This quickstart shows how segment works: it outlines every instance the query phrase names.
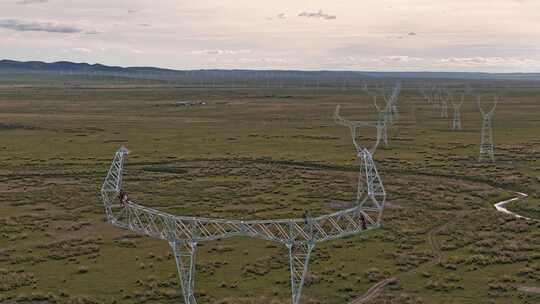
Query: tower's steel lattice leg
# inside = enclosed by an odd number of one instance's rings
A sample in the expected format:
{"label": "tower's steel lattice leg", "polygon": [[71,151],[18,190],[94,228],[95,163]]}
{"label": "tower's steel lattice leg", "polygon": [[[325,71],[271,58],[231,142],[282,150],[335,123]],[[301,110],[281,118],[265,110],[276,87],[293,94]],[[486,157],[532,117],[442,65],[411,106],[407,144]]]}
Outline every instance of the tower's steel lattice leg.
{"label": "tower's steel lattice leg", "polygon": [[185,304],[197,304],[194,294],[195,272],[195,266],[197,242],[171,241],[170,243],[176,263]]}
{"label": "tower's steel lattice leg", "polygon": [[441,100],[441,118],[448,118],[448,105],[446,101],[445,100]]}
{"label": "tower's steel lattice leg", "polygon": [[392,116],[395,117],[396,120],[399,119],[399,111],[397,106],[396,103],[393,103],[392,106]]}
{"label": "tower's steel lattice leg", "polygon": [[480,162],[487,161],[495,161],[494,154],[494,148],[492,132],[492,122],[490,113],[483,116],[482,132],[481,135],[480,153],[479,160]]}
{"label": "tower's steel lattice leg", "polygon": [[107,220],[113,224],[117,224],[117,220],[125,210],[118,201],[118,196],[122,188],[122,184],[123,178],[122,174],[123,170],[123,165],[124,157],[130,152],[123,146],[116,151],[112,163],[101,189],[101,194],[105,209],[106,210]]}
{"label": "tower's steel lattice leg", "polygon": [[361,170],[360,175],[363,175],[364,184],[366,188],[365,195],[362,199],[358,194],[360,207],[366,212],[364,214],[369,222],[379,223],[382,215],[382,212],[386,198],[386,193],[383,184],[373,160],[371,152],[364,148],[359,154]]}
{"label": "tower's steel lattice leg", "polygon": [[308,242],[310,243],[290,243],[286,244],[289,251],[289,257],[291,280],[292,304],[299,304],[301,296],[302,289],[304,285],[308,269],[309,262],[311,255],[311,253],[314,247],[314,243]]}
{"label": "tower's steel lattice leg", "polygon": [[367,195],[368,190],[366,184],[367,186],[367,179],[364,173],[362,172],[365,172],[364,166],[365,168],[365,164],[360,157],[359,163],[360,169],[358,176],[357,192],[356,201],[358,203],[363,201]]}
{"label": "tower's steel lattice leg", "polygon": [[385,124],[382,130],[382,140],[385,148],[387,148],[389,147],[388,138],[388,127],[385,122]]}
{"label": "tower's steel lattice leg", "polygon": [[461,113],[459,108],[454,108],[453,117],[453,123],[452,130],[456,131],[461,130],[462,130],[461,119]]}

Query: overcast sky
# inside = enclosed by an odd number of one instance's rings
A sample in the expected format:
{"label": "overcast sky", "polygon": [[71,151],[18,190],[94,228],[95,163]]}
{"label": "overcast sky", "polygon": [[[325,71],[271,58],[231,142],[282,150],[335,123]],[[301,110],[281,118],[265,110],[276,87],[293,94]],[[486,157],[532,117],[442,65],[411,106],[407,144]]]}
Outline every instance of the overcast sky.
{"label": "overcast sky", "polygon": [[403,70],[514,72],[540,72],[540,0],[276,0],[268,1],[246,0],[28,0],[0,0],[0,59],[56,61],[62,60],[128,66],[155,66],[171,68],[259,68],[288,69]]}

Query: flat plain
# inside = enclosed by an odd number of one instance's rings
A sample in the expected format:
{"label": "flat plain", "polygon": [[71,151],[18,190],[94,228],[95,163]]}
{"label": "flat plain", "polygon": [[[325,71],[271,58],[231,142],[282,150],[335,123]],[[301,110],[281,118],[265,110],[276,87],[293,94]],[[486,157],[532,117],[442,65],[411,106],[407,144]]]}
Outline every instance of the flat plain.
{"label": "flat plain", "polygon": [[[11,85],[1,81],[0,86],[0,274],[0,303],[182,303],[174,260],[166,242],[149,239],[114,227],[105,222],[99,190],[116,149],[124,144],[131,152],[125,163],[125,189],[133,200],[174,214],[246,219],[300,217],[307,211],[315,215],[347,207],[355,196],[358,165],[348,129],[334,124],[332,114],[336,105],[340,103],[343,116],[356,120],[375,120],[377,116],[371,101],[359,88],[192,88],[156,85],[114,86]],[[496,212],[493,203],[516,196],[515,191],[529,194],[528,199],[513,203],[509,208],[539,219],[540,175],[540,86],[536,83],[494,83],[506,87],[493,119],[496,163],[478,163],[481,117],[471,96],[467,96],[462,111],[463,131],[452,131],[452,110],[449,118],[440,118],[440,110],[426,103],[413,83],[404,82],[399,102],[400,117],[389,130],[389,148],[380,145],[374,156],[388,195],[382,228],[349,238],[326,242],[315,249],[301,303],[345,304],[359,297],[378,281],[396,276],[371,303],[539,303],[540,295],[530,291],[540,287],[540,224]],[[197,260],[196,293],[199,303],[289,303],[290,291],[286,249],[274,243],[242,238],[200,244]],[[360,140],[371,144],[376,131],[364,129]],[[205,101],[193,106],[178,105],[183,100]]]}

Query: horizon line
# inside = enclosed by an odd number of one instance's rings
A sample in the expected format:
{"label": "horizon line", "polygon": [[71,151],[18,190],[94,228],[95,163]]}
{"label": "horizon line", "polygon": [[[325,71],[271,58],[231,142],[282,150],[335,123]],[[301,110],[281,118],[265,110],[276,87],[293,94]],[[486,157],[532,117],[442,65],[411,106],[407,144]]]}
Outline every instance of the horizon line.
{"label": "horizon line", "polygon": [[456,73],[469,74],[490,74],[494,75],[501,74],[540,74],[540,71],[530,72],[497,72],[475,71],[452,71],[430,70],[356,70],[334,69],[313,69],[291,68],[282,69],[276,68],[190,68],[188,69],[157,66],[135,66],[113,65],[96,62],[95,63],[83,62],[79,62],[67,60],[50,61],[40,60],[18,60],[5,58],[0,60],[0,62],[5,61],[9,61],[23,63],[38,62],[48,64],[62,63],[83,64],[93,66],[98,65],[113,68],[131,69],[144,68],[158,69],[172,71],[285,71],[308,72],[344,72],[367,73],[443,73],[452,74]]}

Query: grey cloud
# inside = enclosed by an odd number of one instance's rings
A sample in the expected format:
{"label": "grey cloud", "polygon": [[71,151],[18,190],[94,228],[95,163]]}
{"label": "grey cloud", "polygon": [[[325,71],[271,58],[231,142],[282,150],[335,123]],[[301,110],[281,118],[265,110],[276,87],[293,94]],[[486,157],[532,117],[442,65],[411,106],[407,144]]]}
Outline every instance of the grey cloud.
{"label": "grey cloud", "polygon": [[64,25],[60,25],[49,22],[27,22],[14,19],[0,19],[0,28],[5,28],[17,31],[35,31],[39,32],[62,33],[79,33],[83,31],[82,29],[72,26]]}
{"label": "grey cloud", "polygon": [[304,12],[303,12],[297,15],[301,17],[314,18],[319,18],[323,19],[328,20],[336,19],[337,17],[334,15],[330,15],[322,12],[324,11],[320,10],[316,13]]}
{"label": "grey cloud", "polygon": [[417,36],[417,33],[413,32],[409,32],[405,35],[407,36],[402,35],[394,36],[388,36],[387,39],[398,39],[398,40],[406,38],[406,36],[410,37],[411,36]]}
{"label": "grey cloud", "polygon": [[48,0],[21,0],[17,2],[17,4],[28,5],[26,4],[31,4],[44,3],[48,2]]}

